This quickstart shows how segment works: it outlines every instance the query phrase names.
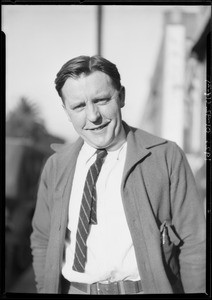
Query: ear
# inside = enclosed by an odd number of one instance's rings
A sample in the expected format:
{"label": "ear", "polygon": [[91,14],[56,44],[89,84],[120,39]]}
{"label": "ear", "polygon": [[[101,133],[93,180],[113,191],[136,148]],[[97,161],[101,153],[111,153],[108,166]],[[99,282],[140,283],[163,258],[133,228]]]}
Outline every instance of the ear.
{"label": "ear", "polygon": [[120,108],[123,108],[125,105],[125,88],[126,87],[122,86],[121,87],[119,94]]}
{"label": "ear", "polygon": [[62,106],[68,118],[68,121],[72,122],[68,112],[66,108],[64,103],[63,102]]}

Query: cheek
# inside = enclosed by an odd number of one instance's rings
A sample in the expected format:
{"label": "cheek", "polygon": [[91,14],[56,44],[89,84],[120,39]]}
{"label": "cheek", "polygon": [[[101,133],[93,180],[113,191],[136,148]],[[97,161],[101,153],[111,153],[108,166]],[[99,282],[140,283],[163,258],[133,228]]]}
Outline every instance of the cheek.
{"label": "cheek", "polygon": [[118,126],[121,121],[121,113],[119,109],[114,110],[111,114],[111,120],[112,118],[117,126]]}
{"label": "cheek", "polygon": [[79,130],[84,126],[85,122],[85,117],[84,119],[83,115],[79,114],[77,115],[72,115],[71,114],[70,119],[72,123],[76,130],[77,129]]}
{"label": "cheek", "polygon": [[101,112],[101,115],[106,117],[110,119],[115,119],[119,118],[120,114],[120,110],[116,104],[112,105],[111,106],[102,108],[100,112]]}

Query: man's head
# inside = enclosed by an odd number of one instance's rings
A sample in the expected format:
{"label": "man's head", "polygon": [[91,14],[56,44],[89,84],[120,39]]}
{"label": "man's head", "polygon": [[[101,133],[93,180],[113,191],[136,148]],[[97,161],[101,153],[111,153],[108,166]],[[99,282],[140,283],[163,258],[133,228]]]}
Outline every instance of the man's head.
{"label": "man's head", "polygon": [[86,56],[79,56],[67,62],[58,73],[55,82],[57,91],[63,102],[65,110],[74,127],[77,132],[87,143],[96,148],[104,148],[114,150],[120,146],[125,138],[125,134],[122,125],[121,109],[124,105],[125,97],[125,90],[120,81],[120,75],[115,65],[107,60],[99,56],[94,56],[90,57]]}

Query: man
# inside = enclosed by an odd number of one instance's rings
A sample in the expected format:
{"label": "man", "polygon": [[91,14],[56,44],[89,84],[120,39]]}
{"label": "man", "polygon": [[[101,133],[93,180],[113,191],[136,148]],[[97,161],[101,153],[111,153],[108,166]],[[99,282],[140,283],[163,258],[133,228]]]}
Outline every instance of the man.
{"label": "man", "polygon": [[183,151],[174,143],[129,126],[122,120],[121,109],[125,103],[125,89],[121,84],[119,72],[114,64],[99,56],[79,56],[67,62],[58,73],[55,82],[58,93],[62,100],[65,111],[80,137],[72,146],[68,145],[60,149],[48,159],[41,176],[36,209],[33,219],[33,230],[31,241],[34,268],[38,292],[43,293],[94,294],[139,294],[182,293],[205,293],[205,221],[203,208],[198,196],[193,176]]}

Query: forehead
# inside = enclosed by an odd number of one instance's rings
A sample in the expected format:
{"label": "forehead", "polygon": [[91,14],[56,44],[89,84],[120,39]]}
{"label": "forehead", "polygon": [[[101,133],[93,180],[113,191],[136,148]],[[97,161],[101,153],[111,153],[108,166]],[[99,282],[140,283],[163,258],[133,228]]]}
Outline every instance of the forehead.
{"label": "forehead", "polygon": [[98,94],[104,92],[114,91],[115,89],[112,83],[111,79],[108,75],[104,73],[99,71],[96,71],[88,75],[82,74],[81,75],[81,76],[77,78],[68,78],[65,83],[62,89],[62,92],[64,96],[69,96],[84,93],[92,93]]}

